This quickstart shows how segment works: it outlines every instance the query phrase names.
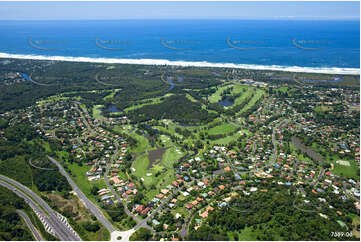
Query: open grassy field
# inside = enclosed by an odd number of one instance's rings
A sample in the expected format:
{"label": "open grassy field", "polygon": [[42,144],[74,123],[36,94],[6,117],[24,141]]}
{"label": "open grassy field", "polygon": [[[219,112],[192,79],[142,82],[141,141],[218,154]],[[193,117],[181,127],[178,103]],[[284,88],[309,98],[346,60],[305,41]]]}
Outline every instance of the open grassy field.
{"label": "open grassy field", "polygon": [[66,163],[69,168],[72,172],[71,176],[74,181],[88,198],[92,200],[92,201],[96,203],[97,197],[92,194],[91,195],[91,190],[92,186],[97,186],[99,189],[106,188],[106,185],[103,179],[101,179],[97,181],[93,181],[89,182],[87,179],[86,172],[92,167],[83,165],[84,166],[79,166],[78,164],[74,163]]}
{"label": "open grassy field", "polygon": [[329,106],[323,105],[319,105],[321,106],[316,106],[314,109],[315,112],[321,114],[327,111],[333,111],[333,108]]}
{"label": "open grassy field", "polygon": [[[360,225],[360,216],[356,216],[354,217],[353,218],[352,224],[356,227],[359,227]],[[352,233],[354,235],[358,238],[360,238],[360,232],[355,229],[357,228],[353,228]]]}
{"label": "open grassy field", "polygon": [[224,124],[217,126],[214,127],[208,130],[208,134],[210,135],[225,134],[231,133],[235,131],[236,129],[235,125],[228,123],[224,123]]}
{"label": "open grassy field", "polygon": [[173,144],[169,136],[168,135],[164,135],[162,134],[159,136],[160,140],[160,144],[165,147],[172,146]]}
{"label": "open grassy field", "polygon": [[113,89],[110,94],[104,97],[103,99],[106,100],[111,99],[115,96],[117,92],[121,90],[122,89]]}
{"label": "open grassy field", "polygon": [[168,93],[163,96],[154,98],[144,99],[143,98],[142,103],[136,104],[126,108],[123,110],[126,112],[140,108],[146,105],[152,105],[157,104],[162,102],[161,98],[165,98],[173,95],[172,93]]}
{"label": "open grassy field", "polygon": [[293,155],[296,155],[298,160],[300,161],[304,161],[312,163],[313,162],[308,156],[304,156],[302,152],[299,152],[301,151],[297,149],[293,143],[294,142],[289,142],[290,149]]}
{"label": "open grassy field", "polygon": [[238,132],[232,135],[227,136],[227,137],[214,140],[210,140],[210,142],[213,146],[213,144],[226,145],[233,141],[237,140],[240,136],[240,133]]}
{"label": "open grassy field", "polygon": [[100,120],[98,119],[102,119],[105,117],[101,116],[101,112],[100,108],[104,107],[102,106],[104,105],[94,105],[92,111],[92,115],[94,118]]}
{"label": "open grassy field", "polygon": [[236,94],[240,92],[242,91],[240,90],[245,90],[243,94],[239,97],[238,97],[234,100],[234,104],[231,106],[236,105],[238,105],[242,103],[254,93],[256,89],[252,87],[246,86],[236,85],[234,89],[234,93]]}
{"label": "open grassy field", "polygon": [[[136,157],[136,158],[133,162],[131,167],[135,169],[134,176],[135,174],[138,178],[142,178],[143,177],[146,182],[146,173],[149,173],[149,171],[147,171],[148,166],[149,166],[148,154],[147,152],[143,154]],[[145,185],[149,185],[151,181],[150,182],[147,178],[147,182],[148,183],[144,182]]]}
{"label": "open grassy field", "polygon": [[55,96],[51,96],[45,99],[37,101],[37,104],[42,105],[46,104],[44,103],[53,102],[57,102],[61,100],[65,100],[69,99],[68,97],[64,97],[60,95],[53,95]]}
{"label": "open grassy field", "polygon": [[334,164],[334,170],[332,170],[332,173],[337,174],[335,175],[343,176],[347,178],[352,178],[358,180],[360,176],[358,164],[356,161],[352,160],[346,160],[349,162],[350,166],[338,164],[338,163],[335,162],[339,160],[344,160],[346,159],[342,159],[336,156],[333,156],[326,160],[328,160],[332,163]]}
{"label": "open grassy field", "polygon": [[197,102],[198,101],[191,96],[192,95],[186,94],[186,96],[189,100],[193,102]]}
{"label": "open grassy field", "polygon": [[[314,142],[313,144],[312,142],[312,149],[316,152],[320,154],[322,153],[327,155],[323,156],[323,157],[325,161],[333,164],[334,166],[334,170],[332,170],[332,173],[337,174],[335,175],[343,176],[347,178],[352,178],[358,180],[360,176],[358,163],[354,160],[346,159],[339,156],[335,154],[333,154],[323,147],[318,144]],[[339,160],[345,160],[349,162],[350,166],[344,165],[342,165],[335,162]]]}
{"label": "open grassy field", "polygon": [[287,93],[287,92],[289,89],[289,87],[285,86],[283,86],[279,88],[274,91],[278,91],[283,93]]}
{"label": "open grassy field", "polygon": [[126,133],[126,134],[131,136],[132,138],[136,140],[137,144],[136,143],[135,147],[132,147],[131,152],[133,152],[137,153],[146,151],[152,149],[148,139],[142,135],[135,132],[136,130],[135,128],[133,131],[133,126],[129,125],[125,125],[121,126],[115,126],[113,129],[116,131]]}
{"label": "open grassy field", "polygon": [[220,101],[221,99],[221,93],[228,88],[232,86],[233,85],[224,85],[226,86],[222,86],[218,87],[217,91],[210,96],[208,98],[209,102],[214,103],[216,103]]}
{"label": "open grassy field", "polygon": [[161,164],[167,168],[172,168],[174,163],[180,159],[184,154],[181,150],[181,148],[179,147],[172,147],[168,149],[163,156]]}
{"label": "open grassy field", "polygon": [[175,129],[177,126],[174,123],[170,124],[169,124],[167,128],[162,126],[154,126],[152,127],[161,131],[170,133],[172,135],[176,136],[180,138],[183,138],[183,136],[175,131]]}
{"label": "open grassy field", "polygon": [[256,91],[254,95],[247,105],[244,106],[237,114],[237,115],[241,114],[254,106],[257,101],[265,94],[265,91],[260,89],[256,89]]}
{"label": "open grassy field", "polygon": [[147,202],[154,198],[155,195],[159,193],[160,190],[164,188],[172,182],[175,178],[173,169],[167,169],[168,166],[172,167],[174,161],[182,155],[178,154],[174,154],[174,150],[168,149],[161,162],[152,165],[152,168],[148,169],[149,164],[148,153],[144,153],[136,158],[132,165],[132,168],[135,168],[135,172],[133,174],[140,178],[144,178],[143,182],[147,189],[148,190],[142,191],[145,197],[145,201]]}

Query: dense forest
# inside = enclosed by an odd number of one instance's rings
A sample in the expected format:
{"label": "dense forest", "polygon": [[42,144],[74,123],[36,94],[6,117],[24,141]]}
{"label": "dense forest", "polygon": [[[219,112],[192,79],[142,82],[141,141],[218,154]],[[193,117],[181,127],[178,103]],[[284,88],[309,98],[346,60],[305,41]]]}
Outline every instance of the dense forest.
{"label": "dense forest", "polygon": [[16,212],[17,209],[24,209],[31,210],[22,199],[17,196],[4,187],[0,186],[0,240],[5,241],[15,240],[16,241],[26,241],[33,240],[31,233],[24,223],[23,223],[21,218]]}
{"label": "dense forest", "polygon": [[[238,240],[239,233],[246,228],[250,228],[256,239],[269,241],[274,240],[288,240],[292,241],[303,240],[338,240],[330,236],[332,231],[342,231],[346,233],[348,229],[340,227],[336,220],[338,219],[336,214],[328,214],[329,219],[322,218],[317,211],[312,213],[308,213],[295,209],[293,203],[297,196],[286,187],[276,186],[272,185],[262,185],[262,189],[267,189],[269,192],[263,192],[255,193],[249,196],[241,196],[235,197],[229,205],[223,208],[218,208],[211,212],[206,221],[202,223],[201,227],[196,230],[192,229],[188,237],[189,240],[228,240],[227,232],[231,232],[234,236],[235,240]],[[337,199],[331,200],[332,195],[330,195],[331,204],[336,207],[340,206],[347,207],[352,210],[352,205],[342,205]],[[352,219],[346,216],[345,219],[351,228]],[[342,240],[354,240],[357,238],[345,237]],[[324,208],[322,214],[327,212]]]}
{"label": "dense forest", "polygon": [[20,182],[29,187],[35,184],[40,191],[51,191],[55,190],[60,191],[70,191],[71,189],[65,178],[55,169],[55,165],[45,164],[49,167],[53,166],[54,170],[52,171],[47,171],[35,168],[29,164],[30,159],[34,161],[38,160],[47,161],[45,149],[43,146],[44,142],[37,135],[33,127],[32,128],[28,122],[22,122],[16,125],[7,127],[7,120],[2,119],[0,122],[1,125],[0,130],[4,132],[6,140],[0,140],[0,174],[3,174]]}
{"label": "dense forest", "polygon": [[138,109],[131,111],[127,113],[133,122],[140,122],[147,121],[153,119],[172,119],[183,124],[196,124],[209,122],[218,116],[214,113],[210,113],[206,110],[202,109],[202,104],[190,101],[185,95],[173,95],[168,97],[162,102],[158,104],[150,105],[146,105]]}

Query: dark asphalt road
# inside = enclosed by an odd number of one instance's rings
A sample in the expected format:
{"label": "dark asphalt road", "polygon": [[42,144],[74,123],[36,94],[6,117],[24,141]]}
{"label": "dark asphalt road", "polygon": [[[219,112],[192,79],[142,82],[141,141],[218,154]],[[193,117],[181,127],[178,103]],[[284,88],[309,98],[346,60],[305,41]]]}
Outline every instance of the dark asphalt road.
{"label": "dark asphalt road", "polygon": [[116,230],[113,226],[107,219],[94,203],[89,200],[81,190],[67,173],[59,162],[53,158],[49,156],[48,155],[49,160],[55,164],[58,168],[61,174],[66,178],[68,182],[71,186],[87,209],[98,219],[100,223],[102,223],[104,227],[105,227],[111,232],[116,231]]}
{"label": "dark asphalt road", "polygon": [[42,241],[43,240],[40,234],[33,224],[32,223],[30,219],[27,214],[20,210],[17,210],[18,215],[22,217],[36,240],[38,241]]}
{"label": "dark asphalt road", "polygon": [[[5,187],[12,191],[17,195],[25,200],[34,210],[39,212],[39,213],[43,214],[44,219],[53,229],[58,238],[62,240],[71,241],[81,241],[80,237],[68,228],[65,223],[63,223],[57,215],[56,212],[51,209],[48,204],[44,201],[36,194],[31,190],[25,186],[16,181],[5,176],[0,175],[0,185]],[[45,209],[46,213],[43,212]]]}

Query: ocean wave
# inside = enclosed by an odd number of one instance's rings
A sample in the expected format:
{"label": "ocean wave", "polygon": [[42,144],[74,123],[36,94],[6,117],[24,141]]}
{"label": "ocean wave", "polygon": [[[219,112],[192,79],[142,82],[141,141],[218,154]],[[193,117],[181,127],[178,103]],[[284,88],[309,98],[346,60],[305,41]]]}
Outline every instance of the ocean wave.
{"label": "ocean wave", "polygon": [[172,61],[164,59],[128,59],[112,58],[78,57],[56,56],[30,55],[16,54],[0,53],[0,58],[24,59],[41,60],[61,61],[76,62],[102,63],[113,64],[128,64],[151,65],[167,65],[171,66],[194,67],[204,67],[227,68],[249,69],[256,70],[282,71],[289,72],[319,73],[328,74],[345,74],[360,75],[360,68],[351,68],[329,67],[312,67],[290,66],[268,65],[241,64],[229,63],[212,63],[204,61],[200,62],[192,61]]}

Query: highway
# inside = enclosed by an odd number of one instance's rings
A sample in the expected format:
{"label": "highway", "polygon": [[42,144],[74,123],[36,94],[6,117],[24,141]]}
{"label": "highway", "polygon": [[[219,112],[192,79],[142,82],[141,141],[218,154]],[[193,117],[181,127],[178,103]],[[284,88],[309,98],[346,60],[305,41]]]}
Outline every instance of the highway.
{"label": "highway", "polygon": [[[12,179],[2,175],[0,175],[0,185],[1,185],[12,191],[17,195],[25,200],[29,205],[36,213],[40,213],[45,222],[52,228],[55,234],[60,240],[71,241],[79,241],[81,240],[79,236],[63,222],[61,220],[57,213],[51,209],[47,203],[40,198],[40,197],[27,187]],[[47,214],[43,212],[45,210]]]}
{"label": "highway", "polygon": [[100,223],[110,231],[110,233],[114,232],[116,230],[94,203],[89,200],[81,190],[75,183],[67,173],[59,162],[53,158],[49,156],[48,155],[49,160],[55,164],[58,168],[61,174],[66,178],[68,182],[71,186],[87,209],[98,219]]}
{"label": "highway", "polygon": [[26,224],[30,230],[35,239],[35,240],[39,241],[43,241],[43,240],[40,234],[33,224],[32,223],[30,219],[27,214],[20,210],[16,210],[17,214],[23,218]]}

